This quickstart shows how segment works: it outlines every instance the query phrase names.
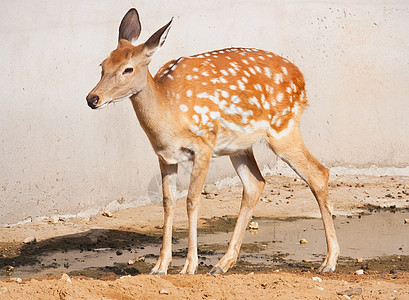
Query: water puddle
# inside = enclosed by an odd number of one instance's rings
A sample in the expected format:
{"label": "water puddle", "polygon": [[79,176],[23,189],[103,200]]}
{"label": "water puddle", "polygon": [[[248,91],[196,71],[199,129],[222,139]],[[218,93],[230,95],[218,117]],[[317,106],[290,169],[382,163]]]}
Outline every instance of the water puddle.
{"label": "water puddle", "polygon": [[[65,273],[74,275],[79,274],[94,277],[100,277],[111,272],[118,275],[147,273],[155,262],[159,254],[160,242],[159,238],[122,231],[112,232],[105,230],[82,234],[81,241],[73,242],[79,237],[60,237],[65,240],[65,246],[55,242],[54,248],[43,245],[36,245],[37,252],[23,251],[21,256],[11,260],[0,258],[0,278],[7,278],[6,265],[11,265],[15,268],[12,276],[24,278]],[[245,236],[239,259],[242,264],[261,264],[268,267],[298,262],[321,262],[326,249],[324,232],[321,220],[317,219],[294,218],[285,220],[257,220],[260,229],[252,233],[247,230]],[[341,250],[342,257],[373,259],[378,257],[395,255],[400,256],[409,256],[409,224],[404,224],[404,220],[409,218],[409,211],[398,212],[380,211],[371,214],[358,216],[342,216],[334,219]],[[219,232],[209,233],[199,233],[198,240],[200,267],[207,272],[226,251],[232,232]],[[173,247],[174,257],[172,263],[172,270],[179,270],[183,266],[187,248],[187,238],[182,238],[175,241]],[[134,265],[128,265],[129,260],[137,261]],[[299,244],[302,239],[306,240],[307,244]]]}

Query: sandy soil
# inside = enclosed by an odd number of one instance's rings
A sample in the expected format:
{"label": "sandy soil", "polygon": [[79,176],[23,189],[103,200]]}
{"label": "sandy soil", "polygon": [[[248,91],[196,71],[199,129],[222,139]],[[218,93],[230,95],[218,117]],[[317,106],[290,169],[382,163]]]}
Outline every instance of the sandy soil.
{"label": "sandy soil", "polygon": [[[254,272],[229,272],[224,275],[213,276],[205,274],[190,276],[174,275],[160,276],[140,275],[129,277],[111,276],[100,280],[77,276],[73,277],[59,276],[25,279],[19,283],[10,278],[0,281],[0,299],[150,299],[154,298],[165,299],[328,299],[409,299],[409,274],[406,270],[393,274],[383,271],[366,271],[364,275],[357,275],[350,271],[337,271],[333,274],[316,274],[315,270],[296,269],[290,270],[275,270]],[[0,260],[15,257],[21,254],[22,243],[28,236],[33,236],[40,242],[51,238],[83,233],[93,229],[110,229],[159,235],[162,224],[162,209],[160,203],[154,203],[147,206],[113,212],[113,217],[97,216],[89,218],[75,218],[51,222],[47,220],[41,222],[0,229]],[[349,215],[361,212],[373,207],[409,207],[409,178],[405,177],[337,176],[333,174],[330,184],[330,193],[334,208],[334,215]],[[304,183],[296,178],[277,175],[267,177],[268,183],[254,213],[256,217],[278,218],[307,216],[312,217],[319,217],[318,207],[311,193]],[[224,186],[215,194],[203,195],[199,224],[202,229],[212,217],[233,216],[237,214],[240,203],[241,189],[240,185]],[[175,220],[175,228],[183,230],[187,224],[184,200],[179,200]],[[317,275],[320,279],[313,280]]]}

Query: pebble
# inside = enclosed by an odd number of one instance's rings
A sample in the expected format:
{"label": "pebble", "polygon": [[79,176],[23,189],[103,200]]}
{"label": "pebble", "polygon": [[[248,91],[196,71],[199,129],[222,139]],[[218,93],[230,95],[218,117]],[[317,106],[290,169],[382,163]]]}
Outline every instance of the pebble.
{"label": "pebble", "polygon": [[161,289],[159,293],[159,294],[163,294],[168,295],[169,293],[167,290],[163,289]]}
{"label": "pebble", "polygon": [[301,239],[299,243],[303,245],[307,244],[309,242],[305,239]]}
{"label": "pebble", "polygon": [[206,184],[205,186],[204,184],[203,193],[206,194],[218,194],[219,192],[217,186],[214,184]]}
{"label": "pebble", "polygon": [[255,230],[259,229],[259,225],[257,221],[251,221],[249,224],[249,229],[251,229]]}
{"label": "pebble", "polygon": [[33,236],[29,236],[31,237],[26,237],[28,238],[24,239],[23,243],[26,244],[35,244],[37,242],[35,237]]}
{"label": "pebble", "polygon": [[57,224],[59,222],[59,218],[57,217],[51,217],[49,220],[50,223],[53,224]]}
{"label": "pebble", "polygon": [[404,224],[409,224],[409,219],[404,219]]}
{"label": "pebble", "polygon": [[5,267],[6,274],[7,276],[11,276],[14,271],[14,267],[13,266],[9,266],[9,265]]}
{"label": "pebble", "polygon": [[64,281],[69,282],[67,283],[72,283],[71,278],[65,273],[63,273],[61,277],[61,280]]}
{"label": "pebble", "polygon": [[109,210],[104,210],[104,213],[103,211],[102,215],[110,218],[114,216],[113,215]]}
{"label": "pebble", "polygon": [[363,258],[359,257],[357,259],[356,257],[356,262],[361,263],[363,262]]}
{"label": "pebble", "polygon": [[350,296],[354,295],[358,296],[356,295],[361,295],[362,293],[362,288],[352,288],[354,289],[349,289],[338,292],[336,293],[339,295]]}
{"label": "pebble", "polygon": [[5,287],[1,287],[0,290],[1,293],[5,293],[9,290]]}
{"label": "pebble", "polygon": [[317,277],[312,277],[313,282],[314,281],[318,281],[320,283],[323,281],[320,277],[316,276]]}
{"label": "pebble", "polygon": [[364,274],[364,270],[361,269],[354,272],[358,275],[363,275]]}
{"label": "pebble", "polygon": [[17,283],[22,283],[22,279],[18,277],[14,278],[11,278],[11,280]]}
{"label": "pebble", "polygon": [[129,260],[128,263],[128,265],[133,265],[135,262],[135,260]]}
{"label": "pebble", "polygon": [[145,261],[145,257],[143,256],[139,257],[137,259],[138,262],[144,262]]}
{"label": "pebble", "polygon": [[395,269],[391,269],[389,273],[392,274],[396,274],[399,272]]}

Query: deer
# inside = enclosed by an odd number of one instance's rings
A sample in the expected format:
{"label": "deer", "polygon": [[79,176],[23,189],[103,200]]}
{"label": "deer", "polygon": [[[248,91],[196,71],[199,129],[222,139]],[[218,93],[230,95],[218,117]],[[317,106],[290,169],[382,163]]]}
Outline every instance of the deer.
{"label": "deer", "polygon": [[236,223],[226,253],[211,270],[211,274],[223,274],[235,264],[248,224],[265,185],[265,179],[261,173],[253,153],[253,145],[262,141],[280,158],[288,164],[307,184],[315,197],[319,207],[325,231],[327,250],[325,258],[317,272],[334,272],[340,251],[332,218],[332,209],[328,189],[329,171],[306,149],[300,133],[300,117],[307,105],[304,77],[300,70],[288,60],[274,53],[252,48],[226,48],[168,61],[153,78],[148,68],[154,54],[163,46],[173,22],[173,18],[141,44],[135,43],[142,31],[138,11],[132,7],[125,15],[120,23],[117,48],[101,63],[102,70],[100,80],[86,97],[88,106],[93,109],[100,109],[111,103],[126,99],[130,99],[140,125],[146,134],[158,158],[161,175],[164,219],[162,244],[157,262],[150,273],[158,275],[166,274],[172,259],[172,232],[177,193],[176,187],[178,164],[187,161],[193,162],[186,199],[188,226],[188,250],[185,263],[179,274],[194,274],[198,267],[197,229],[200,200],[211,158],[228,155],[243,186],[242,199]]}

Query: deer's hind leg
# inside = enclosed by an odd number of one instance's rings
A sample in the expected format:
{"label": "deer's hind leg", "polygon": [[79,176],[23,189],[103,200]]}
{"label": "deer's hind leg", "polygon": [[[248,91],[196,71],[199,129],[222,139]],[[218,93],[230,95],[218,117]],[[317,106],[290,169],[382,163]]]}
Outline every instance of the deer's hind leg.
{"label": "deer's hind leg", "polygon": [[320,164],[316,158],[312,156],[305,146],[302,140],[298,123],[290,129],[292,130],[287,131],[287,135],[273,134],[269,135],[268,142],[273,151],[283,160],[308,184],[318,203],[320,210],[325,231],[327,246],[327,253],[324,261],[320,267],[318,272],[334,271],[340,251],[332,218],[332,205],[329,198],[328,189],[329,170]]}
{"label": "deer's hind leg", "polygon": [[247,150],[239,154],[231,155],[230,158],[235,169],[243,184],[243,196],[238,217],[228,249],[226,253],[210,272],[211,274],[224,273],[236,262],[247,226],[252,216],[254,208],[258,201],[265,184],[265,180],[261,174],[253,154],[253,150]]}

